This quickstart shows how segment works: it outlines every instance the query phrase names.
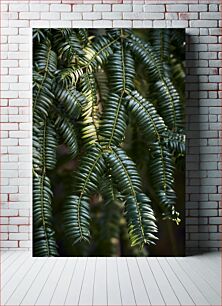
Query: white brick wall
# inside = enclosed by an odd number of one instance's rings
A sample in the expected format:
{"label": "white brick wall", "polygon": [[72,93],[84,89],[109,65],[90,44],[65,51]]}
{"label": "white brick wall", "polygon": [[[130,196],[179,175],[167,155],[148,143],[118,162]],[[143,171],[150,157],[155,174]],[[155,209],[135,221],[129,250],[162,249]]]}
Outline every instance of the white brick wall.
{"label": "white brick wall", "polygon": [[31,27],[170,27],[186,28],[187,38],[187,80],[186,84],[187,94],[187,167],[186,240],[187,254],[199,250],[215,250],[221,246],[221,212],[219,208],[221,196],[219,133],[221,118],[219,83],[221,79],[219,70],[222,56],[219,24],[221,7],[220,0],[179,0],[134,0],[53,0],[47,1],[29,0],[22,0],[20,4],[12,0],[1,2],[1,24],[2,28],[1,47],[1,82],[1,155],[1,215],[0,219],[1,229],[1,247],[6,249],[29,248],[31,244],[31,133]]}

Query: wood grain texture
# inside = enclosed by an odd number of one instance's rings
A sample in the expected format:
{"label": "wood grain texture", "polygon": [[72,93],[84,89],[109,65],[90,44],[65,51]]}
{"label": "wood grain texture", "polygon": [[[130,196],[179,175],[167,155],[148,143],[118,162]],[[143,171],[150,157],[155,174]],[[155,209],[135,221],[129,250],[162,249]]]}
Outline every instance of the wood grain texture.
{"label": "wood grain texture", "polygon": [[164,257],[136,258],[132,257],[126,258],[107,258],[103,257],[81,258],[32,258],[30,253],[6,251],[1,256],[1,305],[87,305],[158,305],[221,305],[221,296],[220,287],[221,283],[220,272],[220,266],[221,262],[220,253],[207,254],[189,257]]}

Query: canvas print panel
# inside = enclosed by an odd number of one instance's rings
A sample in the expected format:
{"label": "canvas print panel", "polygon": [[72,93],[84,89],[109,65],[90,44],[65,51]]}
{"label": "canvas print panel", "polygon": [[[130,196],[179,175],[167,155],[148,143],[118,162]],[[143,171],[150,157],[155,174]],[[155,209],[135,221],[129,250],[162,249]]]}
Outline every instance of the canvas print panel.
{"label": "canvas print panel", "polygon": [[185,192],[185,122],[184,107],[185,103],[184,86],[184,30],[178,29],[33,29],[33,256],[184,256]]}

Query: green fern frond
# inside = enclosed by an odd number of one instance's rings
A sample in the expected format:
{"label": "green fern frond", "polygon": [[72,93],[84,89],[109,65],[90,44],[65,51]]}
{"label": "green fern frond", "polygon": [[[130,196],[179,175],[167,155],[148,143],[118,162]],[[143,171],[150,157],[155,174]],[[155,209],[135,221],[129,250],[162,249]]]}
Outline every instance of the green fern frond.
{"label": "green fern frond", "polygon": [[109,61],[107,65],[107,69],[109,77],[109,84],[110,90],[111,92],[122,93],[126,91],[127,90],[132,90],[134,87],[135,69],[134,64],[134,60],[132,56],[130,51],[126,49],[123,43],[116,43],[115,46],[115,50],[114,55],[110,56]]}
{"label": "green fern frond", "polygon": [[105,70],[103,69],[99,69],[95,74],[97,86],[98,91],[97,92],[98,96],[99,94],[99,103],[100,101],[102,105],[105,105],[106,102],[109,94],[109,90],[107,74]]}
{"label": "green fern frond", "polygon": [[53,38],[53,43],[59,55],[59,59],[68,64],[75,61],[76,59],[78,63],[78,57],[84,55],[80,41],[77,36],[73,28],[69,33],[64,34],[60,29],[55,31],[57,32],[56,33]]}
{"label": "green fern frond", "polygon": [[56,248],[57,248],[55,238],[54,232],[52,224],[53,217],[52,216],[52,209],[51,205],[52,195],[51,187],[49,178],[45,174],[39,175],[35,173],[33,179],[33,216],[34,230],[35,228],[34,235],[34,250],[36,255],[41,253],[41,256],[57,256],[58,254]]}
{"label": "green fern frond", "polygon": [[38,123],[45,120],[48,117],[50,109],[53,104],[54,100],[54,94],[52,92],[52,79],[46,76],[41,78],[39,74],[37,72],[34,76],[33,83],[33,119],[34,123]]}
{"label": "green fern frond", "polygon": [[131,244],[132,247],[137,245],[143,248],[145,244],[155,244],[155,242],[158,238],[153,234],[157,232],[157,227],[155,223],[156,219],[155,219],[153,211],[151,207],[151,201],[145,194],[141,193],[137,193],[134,197],[130,195],[126,197],[125,210]]}
{"label": "green fern frond", "polygon": [[154,106],[148,101],[144,98],[136,91],[131,91],[125,99],[125,104],[131,115],[136,120],[141,131],[146,137],[149,141],[154,140],[160,140],[162,135],[167,129],[162,118],[159,116]]}
{"label": "green fern frond", "polygon": [[139,176],[135,165],[133,162],[126,154],[122,149],[115,147],[111,147],[113,148],[109,151],[105,151],[104,154],[107,163],[110,170],[110,174],[113,179],[118,185],[117,184],[118,189],[122,194],[126,196],[130,194],[134,196],[137,192],[141,192],[141,180]]}
{"label": "green fern frond", "polygon": [[44,226],[40,226],[42,227],[36,228],[35,227],[34,232],[33,239],[34,239],[33,246],[33,250],[34,256],[41,257],[51,257],[51,256],[55,257],[59,256],[57,249],[57,245],[55,239],[55,231],[48,227],[44,229]]}
{"label": "green fern frond", "polygon": [[44,42],[44,43],[39,44],[35,47],[33,60],[34,62],[34,69],[40,73],[47,74],[53,77],[53,74],[56,72],[57,68],[57,55],[52,49],[51,43],[50,40],[46,39]]}
{"label": "green fern frond", "polygon": [[177,222],[179,222],[178,214],[175,210],[176,195],[174,189],[174,175],[175,167],[172,159],[172,155],[169,151],[165,146],[158,142],[150,144],[150,146],[149,175],[150,173],[151,183],[155,191],[159,201],[160,205],[162,208],[164,217],[168,217]]}
{"label": "green fern frond", "polygon": [[80,241],[82,241],[89,242],[90,238],[89,223],[90,223],[89,202],[89,198],[85,196],[77,196],[73,195],[68,197],[64,205],[63,218],[64,216],[64,229],[66,237],[75,244]]}
{"label": "green fern frond", "polygon": [[39,43],[45,40],[47,35],[48,34],[46,29],[43,29],[33,28],[33,36],[32,36],[34,43],[36,40],[38,44]]}
{"label": "green fern frond", "polygon": [[84,28],[78,28],[80,29],[75,29],[76,33],[77,36],[80,42],[83,46],[84,48],[88,42],[88,30]]}
{"label": "green fern frond", "polygon": [[79,66],[74,64],[70,64],[69,66],[64,68],[57,71],[56,76],[58,82],[62,84],[65,88],[76,87],[76,85],[81,77],[84,73],[84,70],[80,67]]}
{"label": "green fern frond", "polygon": [[185,144],[186,140],[186,137],[183,130],[179,130],[178,132],[174,132],[169,130],[167,130],[165,134],[163,136],[163,142],[166,146],[174,155],[179,156],[184,156],[185,154],[186,148]]}
{"label": "green fern frond", "polygon": [[110,93],[105,105],[104,106],[103,112],[101,118],[101,123],[99,132],[101,144],[108,147],[111,145],[118,145],[122,142],[123,142],[127,125],[127,116],[125,108],[122,102],[123,98],[121,94],[121,96],[115,93]]}
{"label": "green fern frond", "polygon": [[105,163],[103,158],[101,149],[100,148],[96,146],[92,146],[85,154],[82,158],[81,161],[80,165],[78,169],[75,174],[75,193],[80,195],[89,195],[95,192],[98,188],[101,176],[103,175],[105,167]]}
{"label": "green fern frond", "polygon": [[139,176],[135,165],[132,160],[128,157],[122,149],[116,147],[110,152],[104,152],[105,159],[108,165],[112,179],[116,182],[118,189],[124,197],[126,201],[125,206],[126,219],[127,219],[129,234],[132,246],[137,245],[142,247],[146,244],[152,243],[151,241],[156,238],[152,233],[156,232],[157,228],[155,224],[155,219],[153,211],[150,205],[151,201],[146,195],[141,192],[141,181]]}
{"label": "green fern frond", "polygon": [[80,85],[81,91],[86,100],[82,113],[81,122],[82,129],[81,127],[82,138],[84,143],[86,147],[89,147],[98,143],[98,139],[99,117],[99,110],[97,98],[97,89],[95,77],[93,74],[86,74],[81,77]]}
{"label": "green fern frond", "polygon": [[60,115],[57,111],[55,122],[54,120],[55,127],[58,133],[61,137],[66,145],[68,146],[71,157],[73,159],[77,156],[78,152],[78,147],[77,134],[74,126],[71,121],[60,113]]}
{"label": "green fern frond", "polygon": [[59,108],[64,112],[71,118],[77,118],[80,116],[82,109],[86,103],[84,96],[74,88],[69,89],[63,88],[65,87],[58,85],[60,84],[56,84],[54,91],[56,101]]}
{"label": "green fern frond", "polygon": [[39,127],[34,127],[33,134],[33,166],[35,171],[39,173],[41,173],[45,169],[50,170],[54,169],[54,168],[56,164],[56,157],[57,137],[53,126],[49,120],[48,120],[43,123],[38,126]]}
{"label": "green fern frond", "polygon": [[37,227],[43,225],[47,227],[51,227],[52,217],[52,211],[51,204],[52,194],[50,181],[48,177],[44,174],[41,175],[35,174],[33,178],[33,196],[34,204],[35,204],[33,209],[34,221],[34,226]]}
{"label": "green fern frond", "polygon": [[91,44],[91,43],[84,48],[85,55],[81,58],[80,62],[79,62],[82,68],[86,69],[87,72],[90,73],[97,70],[100,66],[104,65],[107,62],[110,55],[114,53],[113,52],[112,46],[113,47],[117,40],[118,39],[114,39],[110,36],[108,35],[106,36],[100,36],[96,41]]}
{"label": "green fern frond", "polygon": [[145,68],[151,77],[155,80],[161,79],[162,75],[163,75],[163,71],[161,62],[158,57],[153,50],[151,45],[150,43],[146,43],[143,41],[138,37],[133,34],[131,34],[129,40],[128,38],[126,43],[127,45],[138,60],[144,64]]}
{"label": "green fern frond", "polygon": [[[180,97],[175,87],[170,79],[165,77],[161,81],[157,81],[155,84],[155,90],[156,88],[155,95],[158,100],[158,111],[164,120],[165,124],[171,129],[175,131],[179,128],[182,128],[184,125],[184,114],[181,101],[180,102]],[[164,103],[161,102],[164,101]]]}
{"label": "green fern frond", "polygon": [[153,50],[157,56],[160,60],[163,65],[166,63],[169,63],[170,55],[170,40],[171,38],[169,29],[153,29],[152,32],[151,37],[151,41],[153,49]]}

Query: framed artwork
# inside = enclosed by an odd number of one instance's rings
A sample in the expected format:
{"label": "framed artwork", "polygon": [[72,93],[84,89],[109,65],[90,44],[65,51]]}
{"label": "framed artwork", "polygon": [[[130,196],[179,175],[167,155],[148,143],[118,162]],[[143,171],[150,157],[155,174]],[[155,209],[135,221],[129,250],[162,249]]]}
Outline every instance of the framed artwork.
{"label": "framed artwork", "polygon": [[33,256],[183,256],[185,252],[185,96],[184,84],[185,34],[184,29],[89,29],[78,28],[45,29],[33,29]]}

